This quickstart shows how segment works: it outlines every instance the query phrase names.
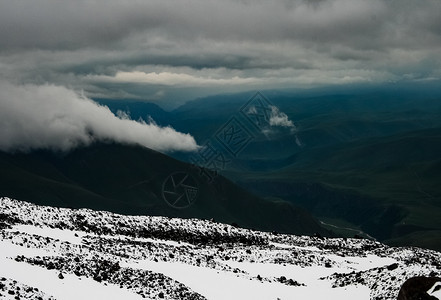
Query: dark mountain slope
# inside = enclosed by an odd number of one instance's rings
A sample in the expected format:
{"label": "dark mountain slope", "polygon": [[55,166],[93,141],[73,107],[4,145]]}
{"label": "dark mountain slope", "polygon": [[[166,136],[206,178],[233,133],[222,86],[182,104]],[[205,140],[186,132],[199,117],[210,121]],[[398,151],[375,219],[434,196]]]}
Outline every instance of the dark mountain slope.
{"label": "dark mountain slope", "polygon": [[[320,218],[342,219],[382,240],[401,245],[408,244],[440,249],[441,245],[440,235],[441,229],[441,191],[439,183],[441,182],[441,127],[397,134],[387,137],[371,138],[329,147],[306,149],[279,163],[282,168],[270,171],[250,172],[237,179],[245,187],[263,196],[268,195],[276,196],[302,206]],[[416,235],[425,237],[419,240]]]}
{"label": "dark mountain slope", "polygon": [[[204,219],[214,218],[218,221],[228,223],[234,222],[244,227],[302,234],[311,234],[317,232],[328,235],[309,214],[287,202],[279,200],[266,200],[253,195],[219,175],[213,183],[208,183],[204,177],[200,176],[198,170],[185,163],[176,160],[165,155],[142,147],[110,144],[98,144],[90,147],[77,149],[67,154],[55,154],[46,150],[27,154],[14,154],[0,153],[0,194],[25,200],[44,205],[78,208],[82,207],[117,212],[126,214],[157,215],[190,218],[194,217]],[[181,171],[191,174],[196,181],[199,188],[197,200],[192,206],[184,209],[176,209],[168,205],[162,197],[163,183],[169,175]]]}
{"label": "dark mountain slope", "polygon": [[[297,135],[303,146],[299,146],[293,133],[272,135],[254,132],[255,136],[245,149],[227,165],[223,174],[247,189],[262,197],[272,197],[287,200],[306,209],[328,224],[337,226],[353,236],[354,232],[362,230],[384,241],[399,245],[413,245],[441,249],[441,194],[440,190],[441,174],[441,100],[439,86],[431,84],[403,85],[392,85],[335,89],[319,89],[300,91],[265,91],[265,96],[293,121],[298,130]],[[191,101],[169,113],[170,124],[178,130],[192,134],[201,145],[232,117],[238,115],[242,107],[254,93],[243,93],[231,95],[219,95]],[[172,154],[183,161],[189,157]],[[136,107],[127,107],[131,111],[137,111]]]}

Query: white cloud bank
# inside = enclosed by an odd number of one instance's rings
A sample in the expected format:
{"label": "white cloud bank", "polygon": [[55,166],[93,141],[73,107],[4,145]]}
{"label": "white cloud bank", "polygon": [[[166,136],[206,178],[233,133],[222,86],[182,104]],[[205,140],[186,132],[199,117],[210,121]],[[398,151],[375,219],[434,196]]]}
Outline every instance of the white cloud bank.
{"label": "white cloud bank", "polygon": [[49,85],[15,85],[5,82],[0,82],[0,150],[7,151],[27,151],[33,149],[43,149],[68,150],[81,145],[88,145],[95,141],[112,141],[120,143],[137,144],[159,151],[192,151],[198,147],[193,137],[189,134],[180,133],[169,127],[160,127],[153,123],[149,124],[115,116],[107,107],[99,105],[91,100],[77,94],[73,91],[61,86]]}

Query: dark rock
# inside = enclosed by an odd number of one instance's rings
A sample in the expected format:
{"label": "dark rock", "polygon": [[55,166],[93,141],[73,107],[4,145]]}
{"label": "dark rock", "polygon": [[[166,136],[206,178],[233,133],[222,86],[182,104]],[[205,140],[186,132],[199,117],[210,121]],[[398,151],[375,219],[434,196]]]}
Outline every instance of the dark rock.
{"label": "dark rock", "polygon": [[13,227],[8,224],[4,222],[0,222],[0,229],[10,229]]}
{"label": "dark rock", "polygon": [[296,281],[292,280],[294,279],[289,279],[286,283],[287,285],[294,286],[300,286],[300,284]]}
{"label": "dark rock", "polygon": [[434,277],[438,276],[438,272],[432,271],[429,275],[429,277]]}
{"label": "dark rock", "polygon": [[55,266],[53,262],[49,262],[47,266],[47,269],[50,270],[55,269]]}
{"label": "dark rock", "polygon": [[391,271],[396,269],[397,267],[398,269],[398,264],[396,263],[394,263],[388,266],[387,267],[388,270]]}
{"label": "dark rock", "polygon": [[398,296],[397,300],[436,300],[437,298],[429,295],[427,292],[435,283],[441,281],[441,278],[437,277],[426,277],[423,276],[419,277],[414,277],[409,279],[405,281],[400,290]]}

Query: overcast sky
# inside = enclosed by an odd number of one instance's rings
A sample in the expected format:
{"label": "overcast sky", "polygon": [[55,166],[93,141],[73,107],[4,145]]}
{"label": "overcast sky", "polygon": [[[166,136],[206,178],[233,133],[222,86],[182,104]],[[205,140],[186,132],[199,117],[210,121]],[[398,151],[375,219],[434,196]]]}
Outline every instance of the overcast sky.
{"label": "overcast sky", "polygon": [[161,102],[213,93],[243,90],[262,90],[266,88],[295,87],[362,82],[385,82],[405,80],[432,80],[441,78],[441,1],[437,0],[353,0],[237,1],[183,0],[175,1],[93,0],[60,1],[36,0],[28,1],[4,0],[0,2],[0,56],[1,78],[17,83],[53,83],[84,92],[88,97],[129,98],[141,98]]}
{"label": "overcast sky", "polygon": [[165,107],[176,105],[185,100],[210,94],[238,91],[304,87],[352,83],[376,83],[406,81],[432,81],[441,79],[441,0],[297,0],[293,1],[225,0],[220,1],[202,0],[101,0],[87,1],[31,0],[27,1],[1,0],[0,8],[0,80],[17,87],[51,85],[64,88],[89,97],[126,98],[149,100]]}

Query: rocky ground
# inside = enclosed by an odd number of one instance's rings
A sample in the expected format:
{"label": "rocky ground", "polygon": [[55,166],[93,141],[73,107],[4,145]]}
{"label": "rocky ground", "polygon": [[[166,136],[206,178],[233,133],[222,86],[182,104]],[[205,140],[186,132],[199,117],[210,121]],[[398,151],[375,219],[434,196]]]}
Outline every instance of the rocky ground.
{"label": "rocky ground", "polygon": [[[387,299],[397,299],[400,288],[407,279],[419,276],[441,277],[441,253],[417,248],[393,248],[371,240],[297,236],[254,231],[204,220],[140,216],[127,216],[85,209],[79,210],[39,206],[7,198],[0,198],[0,298],[11,299],[80,299],[67,290],[81,285],[82,298],[103,299],[126,297],[154,299],[292,299],[302,296],[312,299]],[[441,290],[430,285],[427,295],[440,298]],[[110,290],[106,298],[102,294]]]}

